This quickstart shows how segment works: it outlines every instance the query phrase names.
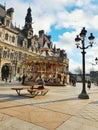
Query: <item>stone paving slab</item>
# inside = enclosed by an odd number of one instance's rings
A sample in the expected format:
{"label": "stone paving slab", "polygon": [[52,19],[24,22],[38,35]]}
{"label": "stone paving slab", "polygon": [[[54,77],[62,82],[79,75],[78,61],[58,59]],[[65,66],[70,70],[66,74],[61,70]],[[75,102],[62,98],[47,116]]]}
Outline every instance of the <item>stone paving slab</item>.
{"label": "stone paving slab", "polygon": [[[2,102],[3,106],[2,108],[2,104],[1,107],[2,109],[3,107],[3,110],[1,109],[1,112],[7,114],[11,116],[13,116],[19,119],[24,120],[28,122],[30,122],[34,124],[39,125],[46,128],[51,129],[51,130],[56,128],[61,124],[70,118],[73,114],[74,111],[75,114],[78,110],[78,106],[77,109],[73,109],[73,111],[72,110],[71,108],[70,110],[71,105],[68,101],[68,103],[64,102],[56,103],[50,105],[46,107],[44,105],[44,109],[41,108],[31,107],[27,105],[22,104],[19,102],[8,102],[8,105],[6,102],[5,107],[3,103]],[[67,109],[63,106],[68,106],[68,104],[70,105]],[[76,104],[76,103],[72,103],[74,107]],[[50,111],[51,106],[53,109]],[[69,111],[71,110],[71,114]],[[66,114],[63,113],[68,113]],[[59,105],[59,109],[58,107]],[[61,109],[62,108],[64,109]]]}
{"label": "stone paving slab", "polygon": [[[70,120],[67,120],[64,124],[61,125],[59,128],[56,129],[56,130],[98,130],[98,127],[96,127],[96,124],[93,124],[93,122],[91,121],[88,124],[85,123],[86,121],[84,118],[82,123],[81,122],[78,122],[78,120],[81,120],[81,118],[80,119],[78,118],[76,119],[76,121],[70,119]],[[91,124],[91,125],[90,124]],[[94,126],[93,126],[94,125]]]}
{"label": "stone paving slab", "polygon": [[98,87],[96,86],[92,86],[91,90],[87,90],[90,97],[90,99],[85,100],[81,100],[77,98],[79,93],[80,93],[80,86],[74,87],[70,87],[72,86],[58,88],[58,87],[51,88],[51,90],[48,94],[44,96],[40,96],[40,95],[34,98],[29,98],[27,94],[23,91],[24,95],[19,97],[14,90],[14,92],[7,86],[2,87],[4,88],[0,87],[0,130],[50,130],[97,130],[98,128],[98,99]]}
{"label": "stone paving slab", "polygon": [[[84,118],[82,119],[87,119],[98,123],[98,109],[96,112],[96,105],[95,104],[91,105],[93,104],[90,104],[88,105],[82,110],[78,113],[77,112],[77,117],[82,118],[80,119]],[[97,107],[98,107],[98,106],[97,106]]]}
{"label": "stone paving slab", "polygon": [[70,119],[70,115],[61,113],[57,113],[56,111],[53,111],[45,109],[32,106],[26,105],[16,102],[16,105],[15,102],[9,102],[5,104],[5,106],[0,105],[2,109],[0,109],[0,112],[6,114],[17,118],[25,121],[30,122],[37,125],[44,127],[42,128],[54,129],[58,126],[63,122],[67,120],[69,117]]}
{"label": "stone paving slab", "polygon": [[98,116],[93,113],[96,111],[96,107],[94,111],[91,110],[93,110],[92,108],[90,109],[87,104],[86,108],[85,108],[77,113],[76,115],[71,117],[70,120],[68,120],[62,124],[63,125],[56,129],[57,130],[70,130],[68,129],[73,130],[98,130],[98,120],[95,119],[98,117]]}
{"label": "stone paving slab", "polygon": [[6,119],[1,120],[0,123],[0,130],[48,130],[42,127],[38,126],[37,126],[31,123],[18,119],[15,117],[6,116],[5,114],[2,114],[2,119],[3,117]]}
{"label": "stone paving slab", "polygon": [[65,113],[66,115],[66,113],[70,115],[74,115],[80,110],[85,107],[83,106],[87,104],[88,104],[89,100],[82,101],[81,99],[81,101],[76,99],[77,100],[73,99],[71,101],[71,99],[68,101],[64,101],[53,103],[55,104],[50,104],[42,106],[42,107],[46,108],[50,110],[54,110],[58,112]]}

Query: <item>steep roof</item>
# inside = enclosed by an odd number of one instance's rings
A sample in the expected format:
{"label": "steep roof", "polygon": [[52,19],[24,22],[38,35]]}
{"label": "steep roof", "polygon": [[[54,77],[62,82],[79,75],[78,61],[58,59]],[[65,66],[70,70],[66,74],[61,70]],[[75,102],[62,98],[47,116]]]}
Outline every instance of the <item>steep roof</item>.
{"label": "steep roof", "polygon": [[6,13],[5,6],[2,6],[0,3],[0,17],[4,17]]}

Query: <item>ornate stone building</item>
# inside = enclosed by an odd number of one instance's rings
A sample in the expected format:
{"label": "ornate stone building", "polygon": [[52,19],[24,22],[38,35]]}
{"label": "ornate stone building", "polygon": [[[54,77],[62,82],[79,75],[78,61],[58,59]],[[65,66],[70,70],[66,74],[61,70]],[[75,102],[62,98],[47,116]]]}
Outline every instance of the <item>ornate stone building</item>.
{"label": "ornate stone building", "polygon": [[21,29],[15,26],[14,27],[12,22],[14,10],[13,8],[6,9],[5,6],[1,5],[0,6],[0,79],[3,80],[5,76],[9,81],[11,80],[15,80],[24,73],[26,73],[27,77],[28,77],[27,80],[33,79],[31,80],[36,80],[37,77],[42,75],[43,73],[46,79],[47,79],[55,74],[55,76],[59,77],[59,75],[61,76],[59,80],[63,77],[65,78],[66,82],[68,82],[68,69],[69,63],[67,57],[67,55],[64,50],[57,49],[53,44],[51,40],[51,36],[44,33],[44,30],[39,30],[39,35],[34,35],[32,24],[32,19],[31,10],[30,6],[27,10],[27,13],[25,19],[25,23],[23,29]]}

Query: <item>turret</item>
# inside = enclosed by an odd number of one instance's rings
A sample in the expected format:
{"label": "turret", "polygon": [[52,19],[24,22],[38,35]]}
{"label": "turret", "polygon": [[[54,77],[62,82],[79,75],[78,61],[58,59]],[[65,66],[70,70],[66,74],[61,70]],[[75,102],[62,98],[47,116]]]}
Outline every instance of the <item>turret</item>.
{"label": "turret", "polygon": [[28,29],[32,28],[32,18],[31,14],[31,10],[30,6],[27,10],[27,14],[25,18],[25,27]]}
{"label": "turret", "polygon": [[31,39],[33,38],[33,34],[32,21],[31,10],[30,6],[27,10],[27,14],[25,18],[25,25],[22,31],[24,35],[27,39],[28,43],[28,49],[31,45]]}

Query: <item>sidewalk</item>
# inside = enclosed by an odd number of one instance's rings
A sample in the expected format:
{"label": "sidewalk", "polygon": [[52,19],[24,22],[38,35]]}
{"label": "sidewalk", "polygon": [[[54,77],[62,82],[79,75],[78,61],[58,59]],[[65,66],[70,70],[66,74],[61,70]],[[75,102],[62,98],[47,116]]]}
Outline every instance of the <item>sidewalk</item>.
{"label": "sidewalk", "polygon": [[[23,96],[17,96],[16,92],[10,89],[12,85],[12,84],[7,83],[9,84],[3,86],[3,82],[2,85],[0,83],[0,130],[98,130],[98,86],[94,86],[93,84],[91,90],[87,90],[87,91],[89,95],[90,99],[87,99],[81,100],[77,98],[80,93],[82,88],[80,83],[76,85],[78,86],[74,87],[70,86],[62,87],[50,87],[49,86],[50,90],[45,96],[40,96],[40,95],[34,98],[30,98],[28,92],[27,93],[25,89],[23,92]],[[14,83],[14,85],[18,85],[20,84]]]}

